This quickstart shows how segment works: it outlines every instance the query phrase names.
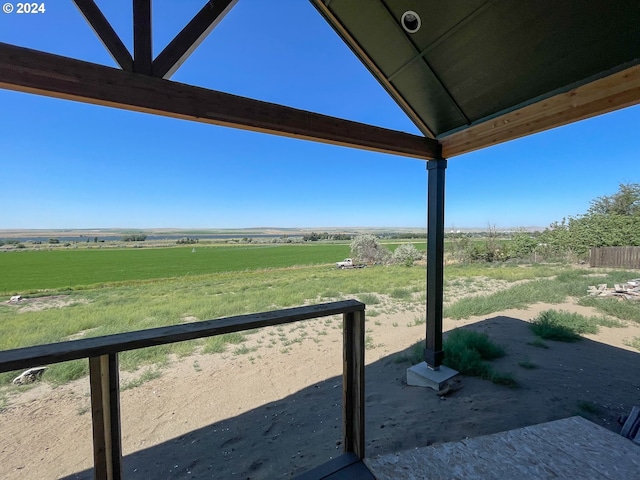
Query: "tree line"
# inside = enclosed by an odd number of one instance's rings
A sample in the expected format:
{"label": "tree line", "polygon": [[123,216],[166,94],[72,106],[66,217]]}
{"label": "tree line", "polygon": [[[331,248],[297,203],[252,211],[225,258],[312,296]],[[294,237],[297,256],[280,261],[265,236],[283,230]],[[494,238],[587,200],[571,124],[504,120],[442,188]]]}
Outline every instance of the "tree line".
{"label": "tree line", "polygon": [[598,197],[590,202],[590,207],[584,214],[566,217],[559,221],[554,222],[542,232],[515,231],[509,241],[500,241],[495,228],[490,228],[481,242],[473,241],[468,234],[461,233],[447,235],[452,244],[452,253],[460,261],[483,261],[487,262],[531,258],[578,260],[586,258],[591,247],[620,246],[640,246],[640,184],[619,184],[619,190],[611,195]]}

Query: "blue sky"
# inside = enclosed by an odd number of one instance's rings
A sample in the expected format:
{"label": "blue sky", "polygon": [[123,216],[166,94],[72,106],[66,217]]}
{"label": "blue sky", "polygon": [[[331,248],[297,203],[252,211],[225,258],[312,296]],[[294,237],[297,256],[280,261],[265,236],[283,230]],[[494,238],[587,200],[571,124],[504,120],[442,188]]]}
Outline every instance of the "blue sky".
{"label": "blue sky", "polygon": [[[284,227],[423,227],[426,223],[426,169],[423,161],[166,118],[0,90],[0,228],[233,228],[271,226]],[[172,80],[418,134],[414,126],[309,3],[301,0],[241,0],[177,72]],[[640,150],[640,107],[634,107],[450,159],[447,171],[445,222],[448,228],[545,226],[562,217],[586,212],[591,199],[616,192],[619,183],[640,182],[637,160]],[[49,0],[44,15],[0,14],[0,41],[112,66],[116,66],[70,0]],[[154,0],[154,54],[158,53],[205,3],[200,0]],[[96,1],[130,50],[132,45],[130,0]]]}

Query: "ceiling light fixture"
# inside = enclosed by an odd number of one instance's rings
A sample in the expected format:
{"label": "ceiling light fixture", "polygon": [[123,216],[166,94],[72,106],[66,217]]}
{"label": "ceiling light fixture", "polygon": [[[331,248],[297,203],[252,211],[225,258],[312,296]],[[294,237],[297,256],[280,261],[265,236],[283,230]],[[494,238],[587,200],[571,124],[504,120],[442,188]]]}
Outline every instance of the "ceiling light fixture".
{"label": "ceiling light fixture", "polygon": [[412,11],[406,11],[401,18],[401,24],[404,30],[410,33],[416,33],[420,29],[421,25],[421,20],[419,16],[416,12]]}

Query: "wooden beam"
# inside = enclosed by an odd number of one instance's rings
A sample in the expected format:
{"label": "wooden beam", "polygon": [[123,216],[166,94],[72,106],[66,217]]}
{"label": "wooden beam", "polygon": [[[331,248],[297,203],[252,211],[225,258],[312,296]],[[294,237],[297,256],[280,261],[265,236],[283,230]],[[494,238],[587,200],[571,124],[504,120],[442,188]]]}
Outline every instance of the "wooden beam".
{"label": "wooden beam", "polygon": [[440,158],[440,145],[436,140],[287,107],[125,71],[6,44],[0,43],[0,88],[160,115],[194,121],[339,145],[422,159]]}
{"label": "wooden beam", "polygon": [[156,58],[153,62],[152,70],[154,76],[166,79],[171,77],[175,72],[201,43],[206,37],[235,5],[238,0],[219,0],[215,1],[208,1],[205,5],[185,27],[165,48]]}
{"label": "wooden beam", "polygon": [[453,134],[446,136],[441,139],[443,157],[448,158],[574,122],[634,105],[640,104],[640,64],[592,82],[500,116]]}
{"label": "wooden beam", "polygon": [[133,0],[133,31],[134,53],[134,71],[141,74],[152,75],[152,34],[151,11],[151,0]]}
{"label": "wooden beam", "polygon": [[133,71],[133,59],[126,47],[108,21],[99,8],[93,0],[73,0],[75,4],[96,35],[119,66],[124,70]]}

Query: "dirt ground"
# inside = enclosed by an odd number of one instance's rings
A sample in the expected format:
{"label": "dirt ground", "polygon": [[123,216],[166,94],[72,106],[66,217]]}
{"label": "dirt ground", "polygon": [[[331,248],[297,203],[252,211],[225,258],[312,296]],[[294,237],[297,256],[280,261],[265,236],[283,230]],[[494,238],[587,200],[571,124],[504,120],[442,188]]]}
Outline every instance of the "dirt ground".
{"label": "dirt ground", "polygon": [[[339,317],[261,330],[240,346],[230,346],[226,354],[195,355],[175,360],[161,370],[161,376],[121,392],[122,428],[125,478],[136,479],[229,478],[250,479],[290,478],[341,453],[341,401],[342,341]],[[424,312],[407,310],[385,314],[379,305],[367,308],[379,314],[367,316],[366,391],[366,453],[370,456],[502,431],[579,414],[618,433],[618,418],[640,403],[640,354],[624,343],[640,334],[640,324],[617,328],[600,328],[600,332],[575,343],[547,342],[548,350],[528,344],[535,338],[527,325],[539,312],[552,307],[596,316],[596,312],[570,302],[560,305],[536,304],[525,310],[510,310],[486,317],[456,321],[445,319],[445,330],[460,327],[487,333],[493,341],[506,347],[507,356],[492,363],[496,370],[513,373],[520,388],[508,388],[475,378],[459,376],[461,390],[441,398],[433,390],[406,386],[404,373],[411,364],[403,360],[414,343],[424,339],[425,325],[415,325]],[[91,479],[92,457],[88,378],[55,389],[43,383],[9,395],[7,408],[0,414],[0,479]],[[122,372],[123,385],[143,374]]]}

